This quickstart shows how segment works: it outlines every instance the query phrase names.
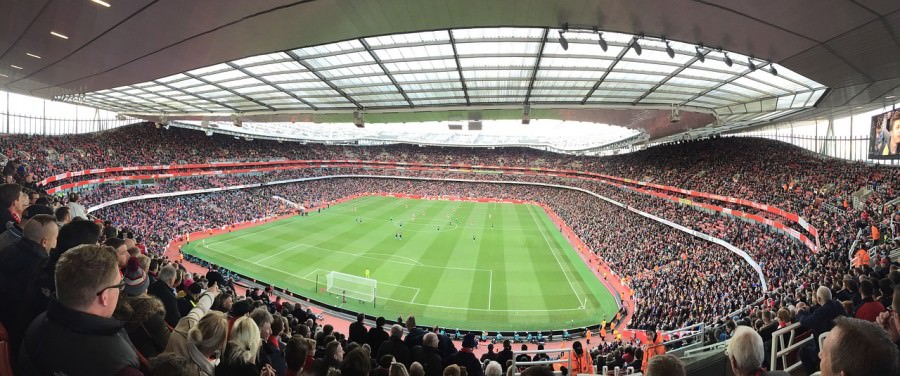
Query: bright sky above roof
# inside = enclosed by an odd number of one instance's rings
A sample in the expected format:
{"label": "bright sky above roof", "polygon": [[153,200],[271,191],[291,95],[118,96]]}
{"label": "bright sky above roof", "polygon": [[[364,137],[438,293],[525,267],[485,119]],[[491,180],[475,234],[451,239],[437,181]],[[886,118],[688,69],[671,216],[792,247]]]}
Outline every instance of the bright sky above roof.
{"label": "bright sky above roof", "polygon": [[[476,131],[469,131],[467,122],[431,122],[392,124],[366,123],[364,128],[357,128],[353,123],[333,123],[325,124],[297,122],[293,123],[263,123],[243,122],[240,128],[229,122],[211,122],[210,126],[218,130],[236,132],[247,136],[272,137],[313,142],[339,142],[372,141],[392,143],[431,144],[466,146],[494,146],[515,145],[535,147],[543,146],[562,151],[572,151],[598,147],[638,135],[639,131],[622,127],[603,124],[555,120],[532,120],[530,124],[524,126],[520,120],[486,120],[481,122],[483,129]],[[462,130],[450,130],[447,124],[457,124],[462,126]],[[183,123],[200,127],[201,121],[179,121]]]}

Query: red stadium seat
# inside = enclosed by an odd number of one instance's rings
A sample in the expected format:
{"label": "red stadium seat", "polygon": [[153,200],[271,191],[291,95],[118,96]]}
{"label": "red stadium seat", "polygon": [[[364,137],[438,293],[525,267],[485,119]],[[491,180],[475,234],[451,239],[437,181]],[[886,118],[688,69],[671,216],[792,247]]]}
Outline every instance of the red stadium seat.
{"label": "red stadium seat", "polygon": [[10,358],[9,349],[9,339],[8,334],[4,326],[0,322],[0,376],[13,376],[12,363]]}

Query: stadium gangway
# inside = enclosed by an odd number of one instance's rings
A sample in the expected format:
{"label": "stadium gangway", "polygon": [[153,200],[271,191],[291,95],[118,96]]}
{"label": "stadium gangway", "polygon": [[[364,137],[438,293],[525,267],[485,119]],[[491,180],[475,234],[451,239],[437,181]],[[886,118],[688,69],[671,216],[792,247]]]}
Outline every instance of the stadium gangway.
{"label": "stadium gangway", "polygon": [[[772,333],[770,370],[777,370],[778,359],[780,358],[785,371],[789,373],[802,366],[798,356],[795,363],[788,366],[789,356],[797,351],[802,346],[809,342],[814,340],[814,335],[806,329],[801,327],[800,323],[794,323]],[[801,340],[796,339],[806,333],[810,334]],[[787,335],[787,340],[784,336]]]}
{"label": "stadium gangway", "polygon": [[[571,348],[563,348],[561,349],[513,351],[513,356],[511,368],[517,370],[519,366],[550,365],[562,363],[566,363],[566,368],[571,370],[571,361],[567,355],[566,359],[553,359],[546,361],[515,362],[515,358],[521,354],[537,354],[546,353],[544,354],[557,353],[570,354]],[[594,365],[594,374],[578,374],[581,375],[594,375],[625,376],[641,376],[641,373],[635,373],[634,367],[628,367],[623,370],[616,366],[611,372],[606,365],[599,370]],[[554,371],[554,374],[561,375],[560,371]],[[515,371],[514,375],[520,375],[521,373]]]}
{"label": "stadium gangway", "polygon": [[720,353],[724,352],[727,346],[727,342],[719,342],[697,348],[696,348],[685,351],[684,355],[679,357],[686,365],[690,361],[696,358],[703,358],[713,353]]}
{"label": "stadium gangway", "polygon": [[[682,350],[687,350],[702,345],[705,332],[704,328],[705,324],[703,323],[698,323],[665,332],[666,335],[673,336],[677,334],[681,335],[679,338],[674,338],[662,343],[667,349]],[[683,345],[675,349],[674,349],[674,345],[679,343]],[[689,333],[686,335],[682,335],[680,334]]]}
{"label": "stadium gangway", "polygon": [[[517,366],[547,365],[552,367],[553,364],[566,363],[566,368],[571,370],[571,361],[567,357],[564,359],[553,359],[545,361],[516,362],[516,357],[521,354],[545,354],[556,353],[569,354],[572,348],[559,348],[561,349],[539,350],[519,350],[513,351],[512,363],[510,367],[517,370]],[[515,371],[514,375],[520,375],[521,373]],[[554,371],[554,374],[560,374],[559,371]]]}

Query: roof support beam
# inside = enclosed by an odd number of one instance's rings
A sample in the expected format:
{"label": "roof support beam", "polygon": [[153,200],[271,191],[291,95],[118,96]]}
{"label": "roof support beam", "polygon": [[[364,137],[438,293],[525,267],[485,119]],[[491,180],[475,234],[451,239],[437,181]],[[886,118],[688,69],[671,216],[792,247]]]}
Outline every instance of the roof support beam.
{"label": "roof support beam", "polygon": [[[681,67],[677,69],[670,74],[662,80],[649,89],[642,95],[632,102],[633,105],[636,105],[663,85],[699,60],[698,56],[695,56],[687,62]],[[708,51],[703,54],[704,58],[710,51]]]}
{"label": "roof support beam", "polygon": [[[703,96],[724,86],[742,77],[751,72],[749,68],[742,72],[704,91],[695,95],[687,100],[683,101],[679,106],[683,106],[692,101]],[[772,64],[773,63],[767,62],[757,67],[757,69],[762,69]]]}
{"label": "roof support beam", "polygon": [[549,28],[545,28],[543,34],[538,54],[535,61],[534,67],[532,71],[529,83],[524,102],[525,104],[529,103],[531,95],[542,58],[544,51],[545,46],[547,41],[549,32]]}
{"label": "roof support beam", "polygon": [[[115,97],[110,95],[104,94],[98,94],[113,101],[124,102],[134,106],[142,108],[159,113],[159,110],[147,105],[135,102],[134,102],[126,97]],[[120,93],[119,91],[115,93]]]}
{"label": "roof support beam", "polygon": [[390,72],[384,65],[381,60],[374,52],[369,44],[362,37],[357,40],[363,45],[365,49],[372,58],[377,64],[384,73],[389,79],[398,91],[403,97],[406,101],[410,107],[414,107],[412,102],[407,95],[403,89],[394,78]]}
{"label": "roof support beam", "polygon": [[[171,101],[177,102],[183,105],[201,110],[205,110],[203,108],[193,105],[187,103],[182,101],[155,93],[153,93],[145,89],[134,86],[131,87],[135,87],[134,88],[146,93],[150,93],[163,98],[167,99]],[[175,112],[179,112],[183,110],[181,110],[165,104],[159,103],[162,105],[171,109],[175,110]]]}
{"label": "roof support beam", "polygon": [[471,105],[467,87],[462,71],[458,53],[457,51],[455,39],[451,30],[447,30],[449,37],[450,45],[451,45],[460,81],[465,98],[467,106]]}
{"label": "roof support beam", "polygon": [[233,90],[199,76],[197,76],[187,72],[182,73],[189,77],[197,80],[209,85],[211,85],[247,100],[270,110],[271,111],[276,111],[275,108],[258,101],[250,97],[237,92]]}
{"label": "roof support beam", "polygon": [[353,104],[359,109],[364,108],[361,104],[351,97],[346,93],[325,77],[319,72],[292,51],[286,51],[285,53],[293,58],[297,63],[301,65],[313,74],[332,89],[343,97],[348,101]]}
{"label": "roof support beam", "polygon": [[235,112],[239,112],[239,110],[233,107],[218,101],[211,99],[204,98],[185,91],[185,90],[172,86],[168,84],[157,81],[151,81],[155,84],[183,93],[183,94],[190,95],[198,99],[204,100],[217,105],[223,107],[227,108]]}
{"label": "roof support beam", "polygon": [[609,74],[621,60],[624,56],[631,48],[631,47],[636,41],[636,36],[632,41],[627,47],[622,49],[615,59],[601,77],[595,84],[592,88],[585,96],[581,102],[583,106],[593,94],[605,80]]}
{"label": "roof support beam", "polygon": [[225,63],[234,69],[239,71],[244,74],[260,81],[278,90],[278,91],[288,95],[314,110],[318,108],[305,100],[299,97],[292,92],[285,90],[276,84],[271,82],[264,78],[258,76],[237,65],[232,62]]}

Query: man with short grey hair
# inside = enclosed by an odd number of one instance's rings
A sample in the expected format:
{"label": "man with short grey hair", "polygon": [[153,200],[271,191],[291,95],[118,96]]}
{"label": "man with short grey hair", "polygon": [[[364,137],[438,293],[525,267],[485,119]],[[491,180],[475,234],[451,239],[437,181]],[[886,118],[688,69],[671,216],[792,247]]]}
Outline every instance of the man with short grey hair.
{"label": "man with short grey hair", "polygon": [[174,291],[175,283],[177,276],[177,272],[174,266],[168,265],[160,270],[156,282],[151,285],[148,290],[149,294],[155,296],[160,299],[164,306],[166,311],[166,315],[165,320],[170,326],[175,327],[182,316],[177,306],[177,298]]}
{"label": "man with short grey hair", "polygon": [[762,376],[789,375],[781,371],[767,372],[761,367],[764,359],[763,341],[761,337],[756,331],[749,327],[745,326],[738,326],[735,330],[732,338],[728,341],[727,352],[732,370],[735,376]]}
{"label": "man with short grey hair", "polygon": [[412,363],[410,350],[402,340],[403,331],[403,327],[397,324],[396,324],[391,327],[389,339],[383,342],[380,346],[377,353],[377,358],[380,358],[385,355],[392,355],[396,360],[398,362],[402,363],[408,367]]}
{"label": "man with short grey hair", "polygon": [[815,299],[815,304],[812,308],[808,307],[802,302],[797,304],[797,318],[802,326],[811,330],[814,336],[814,340],[807,343],[799,348],[799,354],[807,375],[816,372],[819,362],[818,355],[819,351],[818,344],[818,339],[819,335],[830,330],[834,325],[833,320],[845,314],[842,304],[832,299],[832,294],[830,289],[825,286],[821,286],[816,290]]}
{"label": "man with short grey hair", "polygon": [[420,363],[425,371],[425,376],[438,376],[442,375],[443,369],[443,359],[438,348],[439,344],[439,339],[437,333],[429,332],[422,337],[422,345],[413,347],[412,352],[412,360]]}

